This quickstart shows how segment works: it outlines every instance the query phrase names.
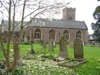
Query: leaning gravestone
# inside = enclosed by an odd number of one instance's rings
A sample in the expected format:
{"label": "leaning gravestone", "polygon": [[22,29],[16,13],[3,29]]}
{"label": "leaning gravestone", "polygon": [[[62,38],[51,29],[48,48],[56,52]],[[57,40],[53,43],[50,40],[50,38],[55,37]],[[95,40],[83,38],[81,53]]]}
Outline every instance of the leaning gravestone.
{"label": "leaning gravestone", "polygon": [[65,37],[63,35],[62,38],[60,40],[60,49],[59,56],[65,58],[69,59],[67,49],[67,43],[68,43]]}
{"label": "leaning gravestone", "polygon": [[54,51],[53,40],[54,39],[50,39],[49,41],[48,48],[50,51]]}
{"label": "leaning gravestone", "polygon": [[76,38],[74,42],[74,58],[77,59],[84,59],[83,52],[83,44],[80,38]]}

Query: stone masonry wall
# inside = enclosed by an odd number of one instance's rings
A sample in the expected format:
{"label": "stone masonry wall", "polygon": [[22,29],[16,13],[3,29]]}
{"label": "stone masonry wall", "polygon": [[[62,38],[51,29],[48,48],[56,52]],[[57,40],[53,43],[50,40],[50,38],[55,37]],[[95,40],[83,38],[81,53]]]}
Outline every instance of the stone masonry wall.
{"label": "stone masonry wall", "polygon": [[[88,35],[87,30],[76,29],[72,29],[60,28],[50,28],[36,27],[32,27],[31,31],[33,32],[33,37],[34,35],[34,33],[37,28],[39,28],[41,31],[41,39],[46,39],[47,43],[49,39],[49,33],[51,29],[54,29],[55,31],[55,41],[58,42],[59,42],[60,38],[62,37],[65,30],[67,30],[69,33],[69,40],[67,41],[72,42],[76,39],[76,34],[79,30],[81,33],[81,40],[85,42],[83,43],[87,43],[88,39],[87,37]],[[37,44],[38,42],[38,40],[40,39],[34,39]]]}

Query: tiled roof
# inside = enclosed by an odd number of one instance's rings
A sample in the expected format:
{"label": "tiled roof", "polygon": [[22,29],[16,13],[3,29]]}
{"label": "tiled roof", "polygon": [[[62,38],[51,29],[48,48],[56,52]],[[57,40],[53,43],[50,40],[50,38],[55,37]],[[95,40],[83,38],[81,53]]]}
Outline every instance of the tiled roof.
{"label": "tiled roof", "polygon": [[31,23],[31,26],[41,27],[45,27],[56,28],[63,28],[76,29],[83,29],[87,30],[88,29],[84,21],[73,21],[59,20],[55,20],[50,22],[49,22],[45,24],[44,24],[41,22],[35,23]]}
{"label": "tiled roof", "polygon": [[[8,31],[8,22],[9,21],[5,20],[3,22],[4,31]],[[20,29],[20,25],[16,24],[18,25],[15,25],[15,31],[19,31]],[[18,21],[15,23],[20,23]],[[12,25],[11,27],[11,32],[12,30]]]}
{"label": "tiled roof", "polygon": [[[84,21],[71,21],[61,20],[57,20],[49,21],[45,19],[36,19],[36,23],[35,21],[31,23],[30,22],[30,26],[39,27],[44,27],[48,28],[46,27],[53,28],[62,28],[75,29],[82,29],[87,30],[88,29]],[[7,31],[8,25],[8,21],[4,21],[3,24],[4,30]],[[21,22],[17,21],[16,20],[17,25],[15,27],[15,31],[19,31],[20,29],[20,23],[19,25],[17,24]],[[23,22],[25,23],[28,21]]]}

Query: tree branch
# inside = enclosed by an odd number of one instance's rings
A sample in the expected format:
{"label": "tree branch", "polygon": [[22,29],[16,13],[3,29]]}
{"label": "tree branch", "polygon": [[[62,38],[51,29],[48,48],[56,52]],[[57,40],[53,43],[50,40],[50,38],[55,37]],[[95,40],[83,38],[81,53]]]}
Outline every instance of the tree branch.
{"label": "tree branch", "polygon": [[8,10],[6,6],[1,2],[3,1],[0,1],[0,2],[2,6],[1,7],[3,6],[7,11],[8,13]]}
{"label": "tree branch", "polygon": [[10,0],[9,5],[9,11],[8,15],[9,13],[8,21],[9,19],[8,26],[8,35],[7,48],[7,55],[9,59],[9,55],[10,43],[10,37],[11,25],[11,0]]}

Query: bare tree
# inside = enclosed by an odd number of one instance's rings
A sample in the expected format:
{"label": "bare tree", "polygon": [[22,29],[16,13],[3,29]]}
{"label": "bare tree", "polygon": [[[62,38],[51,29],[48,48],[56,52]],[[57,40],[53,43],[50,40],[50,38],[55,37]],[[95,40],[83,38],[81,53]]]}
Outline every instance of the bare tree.
{"label": "bare tree", "polygon": [[[4,56],[6,60],[7,68],[7,72],[12,72],[16,67],[17,61],[19,61],[20,57],[19,58],[20,52],[19,45],[23,29],[33,21],[37,16],[40,17],[38,16],[44,17],[48,17],[48,16],[50,17],[54,15],[52,14],[56,14],[59,13],[61,9],[69,4],[69,2],[65,0],[60,0],[62,1],[56,0],[8,0],[10,1],[6,0],[0,0],[0,12],[2,12],[2,16],[3,14],[5,20],[5,17],[8,21],[7,37],[7,47],[5,51],[4,45],[2,41],[3,37],[2,39],[2,34],[0,30],[0,43]],[[14,58],[12,65],[10,62],[10,44],[11,38],[10,40],[11,35],[13,38],[12,37],[13,43],[13,47],[14,53],[13,60]],[[15,34],[14,33],[16,29],[16,26],[20,26],[19,31],[19,33],[16,41],[14,38]],[[1,28],[3,25],[3,21],[1,24]],[[17,24],[16,20],[20,20],[19,21]],[[23,22],[26,20],[27,20],[27,22]],[[62,2],[65,1],[67,2]],[[11,34],[12,31],[12,35]]]}

